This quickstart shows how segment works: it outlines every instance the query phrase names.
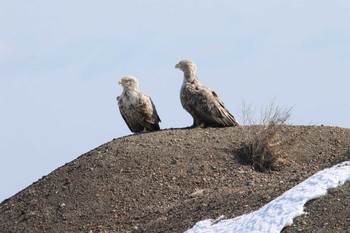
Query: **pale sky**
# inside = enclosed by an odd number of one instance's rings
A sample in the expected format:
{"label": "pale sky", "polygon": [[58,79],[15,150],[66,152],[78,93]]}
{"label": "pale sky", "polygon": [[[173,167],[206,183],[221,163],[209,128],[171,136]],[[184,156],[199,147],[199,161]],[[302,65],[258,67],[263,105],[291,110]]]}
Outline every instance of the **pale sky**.
{"label": "pale sky", "polygon": [[1,108],[0,153],[1,158],[0,181],[0,201],[11,196],[61,166],[94,148],[115,138],[131,134],[120,115],[115,98],[121,94],[122,89],[117,83],[124,75],[133,75],[138,78],[141,90],[152,97],[162,121],[161,128],[184,127],[192,124],[192,118],[180,105],[179,92],[184,74],[173,67],[182,59],[192,59],[197,65],[198,75],[202,83],[216,91],[231,113],[239,119],[243,102],[259,108],[274,99],[277,105],[283,107],[293,107],[290,123],[294,125],[326,125],[350,128],[350,0],[326,0],[242,1],[225,0],[217,1],[201,0],[191,1],[185,0],[113,1],[86,1],[0,0],[0,104]]}

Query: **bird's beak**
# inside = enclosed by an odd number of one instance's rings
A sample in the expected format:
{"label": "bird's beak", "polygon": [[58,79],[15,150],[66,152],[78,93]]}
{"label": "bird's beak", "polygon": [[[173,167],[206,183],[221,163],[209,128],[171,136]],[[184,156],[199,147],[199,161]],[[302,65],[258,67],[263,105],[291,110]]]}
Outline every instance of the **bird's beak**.
{"label": "bird's beak", "polygon": [[123,83],[120,81],[118,81],[118,84],[121,85]]}
{"label": "bird's beak", "polygon": [[176,68],[180,69],[180,64],[179,63],[175,65],[175,69]]}

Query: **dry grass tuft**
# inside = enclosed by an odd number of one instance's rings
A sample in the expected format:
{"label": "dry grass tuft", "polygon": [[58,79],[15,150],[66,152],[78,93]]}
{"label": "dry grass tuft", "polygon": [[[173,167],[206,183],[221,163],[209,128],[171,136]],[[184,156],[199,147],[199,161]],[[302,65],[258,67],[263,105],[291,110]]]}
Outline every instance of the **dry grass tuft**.
{"label": "dry grass tuft", "polygon": [[246,137],[242,146],[238,152],[239,157],[245,162],[250,164],[257,170],[262,172],[277,169],[277,161],[283,162],[282,155],[286,148],[291,146],[294,140],[283,131],[283,127],[290,117],[291,108],[281,108],[275,105],[273,100],[268,106],[264,107],[260,114],[261,121],[258,125],[253,119],[255,113],[251,106],[243,105],[242,112],[242,120],[243,124],[242,128]]}

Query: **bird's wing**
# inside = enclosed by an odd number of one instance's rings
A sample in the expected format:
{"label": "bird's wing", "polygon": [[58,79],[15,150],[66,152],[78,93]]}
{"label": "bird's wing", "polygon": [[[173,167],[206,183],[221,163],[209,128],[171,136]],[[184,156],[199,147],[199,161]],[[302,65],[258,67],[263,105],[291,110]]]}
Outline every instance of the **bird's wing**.
{"label": "bird's wing", "polygon": [[156,110],[156,108],[152,100],[149,96],[142,93],[139,93],[139,102],[137,107],[139,114],[143,117],[146,122],[153,124],[157,124],[162,121],[160,119],[160,118]]}
{"label": "bird's wing", "polygon": [[153,114],[152,115],[154,119],[158,122],[161,122],[161,120],[158,114],[155,106],[151,98],[149,96],[152,106],[153,110]]}
{"label": "bird's wing", "polygon": [[239,123],[231,113],[225,108],[224,104],[220,99],[216,92],[210,90],[212,95],[214,98],[214,102],[218,104],[215,104],[216,108],[217,109],[213,111],[217,113],[216,117],[217,115],[223,122],[223,124],[227,126],[230,125],[235,126],[239,125]]}
{"label": "bird's wing", "polygon": [[200,85],[193,85],[190,87],[183,91],[187,92],[185,95],[187,96],[185,101],[188,101],[187,106],[191,108],[192,114],[201,118],[205,122],[210,125],[215,126],[227,126],[238,125],[238,122],[234,118],[230,112],[225,108],[223,103],[215,92],[208,88],[204,86]]}

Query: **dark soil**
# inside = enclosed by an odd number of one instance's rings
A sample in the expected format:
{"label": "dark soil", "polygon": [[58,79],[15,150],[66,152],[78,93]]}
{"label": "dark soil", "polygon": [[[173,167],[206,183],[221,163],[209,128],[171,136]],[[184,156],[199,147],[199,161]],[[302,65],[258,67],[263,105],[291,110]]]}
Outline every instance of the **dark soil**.
{"label": "dark soil", "polygon": [[[251,165],[243,164],[237,153],[247,137],[241,127],[232,128],[184,129],[170,129],[157,132],[133,135],[113,140],[79,157],[75,160],[59,168],[12,197],[2,202],[0,206],[0,232],[182,232],[191,227],[198,221],[223,215],[229,219],[256,210],[320,170],[350,159],[350,129],[318,126],[289,126],[284,128],[282,134],[289,136],[293,141],[292,145],[285,150],[276,170],[262,173],[253,169]],[[297,217],[292,225],[284,229],[282,233],[301,232],[350,232],[350,186],[348,183],[339,188],[332,190],[325,196],[309,202],[304,209],[308,214]]]}

